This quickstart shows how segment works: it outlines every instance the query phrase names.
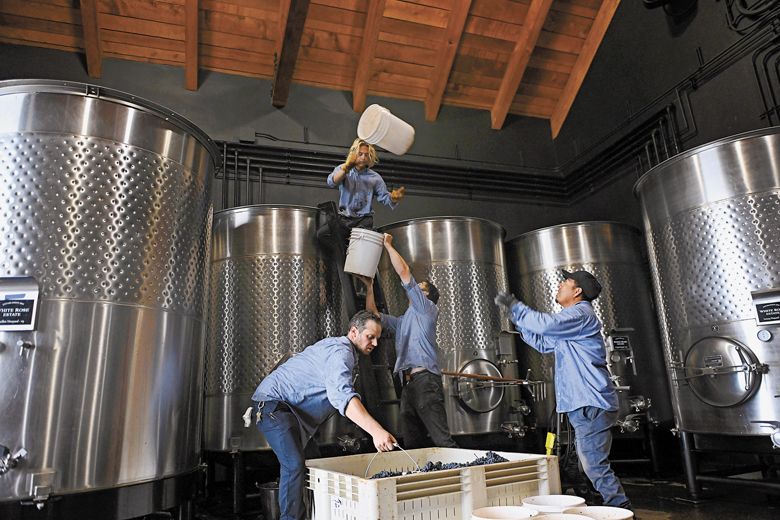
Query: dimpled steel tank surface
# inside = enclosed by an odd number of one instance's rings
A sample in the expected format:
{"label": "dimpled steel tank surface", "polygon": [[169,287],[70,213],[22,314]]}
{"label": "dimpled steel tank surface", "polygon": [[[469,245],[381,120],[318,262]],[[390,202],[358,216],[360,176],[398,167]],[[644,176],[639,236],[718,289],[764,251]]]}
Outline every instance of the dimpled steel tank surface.
{"label": "dimpled steel tank surface", "polygon": [[[163,108],[123,93],[83,84],[36,80],[0,82],[0,288],[12,278],[25,277],[39,288],[38,322],[30,331],[0,331],[0,443],[13,454],[25,453],[13,463],[0,468],[0,505],[31,500],[45,508],[56,508],[76,494],[159,481],[193,473],[199,464],[203,361],[205,282],[207,276],[211,218],[210,183],[219,153],[205,134],[184,119]],[[178,504],[171,487],[150,495],[147,488],[135,486],[137,494],[133,500],[116,499],[113,508],[101,510],[102,518],[133,517]]]}
{"label": "dimpled steel tank surface", "polygon": [[[500,356],[499,340],[502,330],[510,330],[508,318],[503,318],[493,300],[498,292],[508,290],[503,243],[504,229],[494,222],[469,217],[436,217],[409,220],[388,225],[379,230],[394,235],[393,244],[408,263],[417,281],[427,278],[436,285],[440,293],[437,335],[440,368],[445,371],[496,376],[516,377],[513,365],[506,366],[505,362],[514,360]],[[497,432],[508,418],[509,393],[503,387],[474,383],[468,380],[443,377],[445,403],[450,431],[454,435],[467,435]],[[400,316],[408,307],[408,299],[387,256],[383,255],[379,267],[379,275],[390,313]]]}
{"label": "dimpled steel tank surface", "polygon": [[[752,436],[769,436],[780,447],[780,329],[780,128],[774,127],[722,139],[673,157],[645,174],[634,186],[642,207],[667,367],[672,375],[672,396],[678,427],[686,433]],[[769,438],[761,445],[770,448]]]}
{"label": "dimpled steel tank surface", "polygon": [[[654,424],[672,422],[672,412],[659,332],[654,311],[649,270],[643,251],[643,233],[631,226],[617,222],[596,221],[572,223],[549,227],[526,233],[506,243],[511,286],[519,298],[535,309],[545,312],[558,312],[562,309],[555,299],[562,276],[561,270],[586,270],[595,275],[604,289],[592,305],[603,326],[602,332],[606,342],[608,368],[617,386],[620,405],[620,423],[629,429],[635,425],[630,422],[640,412],[647,412],[647,418]],[[533,405],[538,427],[546,429],[555,411],[555,393],[553,389],[554,358],[552,354],[541,354],[527,346],[520,349],[521,366],[532,371],[531,377],[544,379],[549,386],[545,399],[535,400]]]}
{"label": "dimpled steel tank surface", "polygon": [[242,417],[258,384],[287,355],[295,354],[324,337],[341,335],[346,327],[341,305],[341,294],[335,269],[321,256],[316,237],[321,212],[313,207],[273,205],[255,205],[216,212],[214,221],[208,342],[206,362],[205,449],[215,451],[271,449],[256,427],[244,428]]}

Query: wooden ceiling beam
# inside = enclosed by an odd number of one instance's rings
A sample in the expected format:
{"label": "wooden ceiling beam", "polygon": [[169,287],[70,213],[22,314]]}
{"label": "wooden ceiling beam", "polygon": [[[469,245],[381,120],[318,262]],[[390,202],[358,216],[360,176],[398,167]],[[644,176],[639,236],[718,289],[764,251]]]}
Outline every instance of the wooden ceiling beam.
{"label": "wooden ceiling beam", "polygon": [[102,74],[102,63],[103,55],[100,37],[100,31],[98,19],[97,0],[80,0],[80,5],[82,28],[88,75],[94,78],[100,78]]}
{"label": "wooden ceiling beam", "polygon": [[[277,55],[274,71],[271,96],[273,107],[282,108],[286,105],[288,97],[304,27],[310,4],[310,0],[281,0],[280,5],[280,50]],[[289,6],[288,10],[283,8]]]}
{"label": "wooden ceiling beam", "polygon": [[199,0],[186,0],[185,9],[185,88],[194,91],[198,89],[199,49]]}
{"label": "wooden ceiling beam", "polygon": [[379,27],[385,8],[385,0],[370,0],[363,31],[363,40],[360,55],[358,59],[353,88],[353,110],[360,113],[365,107],[368,87],[377,46],[379,33]]}
{"label": "wooden ceiling beam", "polygon": [[460,41],[470,9],[472,0],[455,0],[449,18],[445,34],[444,45],[440,52],[441,56],[440,60],[436,65],[430,83],[425,103],[425,116],[427,121],[435,121],[439,112],[444,94]]}
{"label": "wooden ceiling beam", "polygon": [[529,10],[517,41],[510,57],[495,100],[491,109],[491,128],[496,129],[501,129],[514,99],[546,19],[553,0],[532,0]]}
{"label": "wooden ceiling beam", "polygon": [[580,53],[571,72],[551,118],[552,138],[557,137],[588,71],[610,23],[619,5],[620,0],[604,0],[596,16]]}

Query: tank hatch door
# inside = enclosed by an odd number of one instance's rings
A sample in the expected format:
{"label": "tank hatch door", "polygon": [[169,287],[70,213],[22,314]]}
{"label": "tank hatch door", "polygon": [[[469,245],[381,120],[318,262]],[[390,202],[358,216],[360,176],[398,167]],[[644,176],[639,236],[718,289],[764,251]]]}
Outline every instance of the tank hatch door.
{"label": "tank hatch door", "polygon": [[748,400],[757,390],[760,385],[762,375],[768,371],[768,366],[759,362],[757,356],[747,347],[729,338],[719,337],[706,337],[695,343],[688,352],[681,368],[692,392],[704,403],[717,407],[730,407],[739,405]]}
{"label": "tank hatch door", "polygon": [[[479,380],[468,378],[460,378],[457,383],[457,390],[458,396],[465,406],[475,412],[482,413],[490,412],[499,406],[504,396],[504,386],[489,380]],[[485,359],[474,359],[463,366],[459,373],[487,376],[495,378],[503,378],[502,374],[498,367],[490,361]]]}

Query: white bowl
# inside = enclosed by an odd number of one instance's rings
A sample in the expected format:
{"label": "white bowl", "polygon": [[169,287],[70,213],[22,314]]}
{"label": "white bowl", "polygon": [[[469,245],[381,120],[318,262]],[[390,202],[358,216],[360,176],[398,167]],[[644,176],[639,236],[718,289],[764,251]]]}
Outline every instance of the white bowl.
{"label": "white bowl", "polygon": [[533,517],[539,515],[538,511],[527,507],[517,506],[492,506],[477,509],[472,512],[471,520],[518,520]]}
{"label": "white bowl", "polygon": [[535,518],[546,520],[583,520],[583,518],[587,518],[580,514],[562,513],[545,513]]}
{"label": "white bowl", "polygon": [[540,495],[527,497],[522,500],[524,506],[531,508],[543,513],[561,513],[565,510],[571,508],[585,505],[585,499],[577,496],[569,495]]}
{"label": "white bowl", "polygon": [[583,506],[566,509],[563,513],[568,513],[579,514],[595,520],[631,520],[634,516],[633,512],[627,509],[605,506]]}

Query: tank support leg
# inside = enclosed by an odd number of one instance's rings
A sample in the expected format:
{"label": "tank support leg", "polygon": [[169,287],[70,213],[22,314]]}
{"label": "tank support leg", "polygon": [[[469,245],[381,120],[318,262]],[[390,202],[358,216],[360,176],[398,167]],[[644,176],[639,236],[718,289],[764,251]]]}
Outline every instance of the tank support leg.
{"label": "tank support leg", "polygon": [[654,476],[659,476],[661,465],[659,459],[659,452],[657,444],[658,440],[657,438],[658,434],[658,430],[647,413],[645,419],[648,448],[652,470]]}
{"label": "tank support leg", "polygon": [[232,480],[233,496],[233,513],[238,514],[242,513],[244,509],[245,494],[244,487],[244,477],[245,467],[243,455],[242,451],[237,451],[232,454],[232,463],[233,476]]}
{"label": "tank support leg", "polygon": [[694,450],[695,445],[693,433],[681,431],[681,448],[686,479],[686,484],[688,492],[693,500],[699,500],[701,493],[701,487],[698,482],[696,474],[697,470],[696,457]]}
{"label": "tank support leg", "polygon": [[176,520],[193,520],[193,505],[192,500],[189,499],[184,501],[177,507],[176,516]]}

